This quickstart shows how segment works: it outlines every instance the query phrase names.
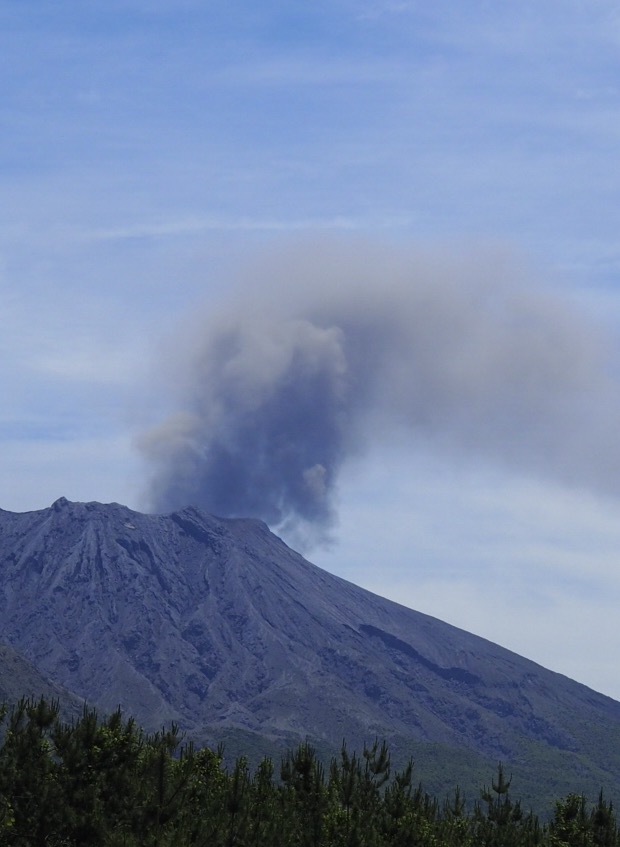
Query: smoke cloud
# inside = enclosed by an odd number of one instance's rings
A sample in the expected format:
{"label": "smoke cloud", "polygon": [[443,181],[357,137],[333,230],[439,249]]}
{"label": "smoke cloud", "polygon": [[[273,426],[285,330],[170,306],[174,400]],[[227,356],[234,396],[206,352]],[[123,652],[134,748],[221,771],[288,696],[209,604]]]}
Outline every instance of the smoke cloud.
{"label": "smoke cloud", "polygon": [[163,513],[192,504],[221,516],[256,516],[282,531],[311,532],[314,541],[327,538],[335,521],[337,483],[342,464],[403,430],[435,449],[487,461],[605,493],[620,493],[619,394],[601,329],[564,304],[559,296],[542,292],[499,255],[462,257],[455,261],[363,246],[318,242],[295,247],[253,269],[244,292],[218,314],[203,317],[185,336],[174,367],[179,412],[143,437],[141,447],[154,468],[149,507]]}

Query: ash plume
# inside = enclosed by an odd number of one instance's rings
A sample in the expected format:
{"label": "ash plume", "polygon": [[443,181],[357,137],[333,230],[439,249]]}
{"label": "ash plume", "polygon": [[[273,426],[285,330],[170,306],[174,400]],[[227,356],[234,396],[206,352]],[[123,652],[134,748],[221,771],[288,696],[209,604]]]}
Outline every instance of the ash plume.
{"label": "ash plume", "polygon": [[255,516],[277,528],[311,535],[313,541],[326,540],[335,521],[338,474],[344,462],[371,449],[399,428],[436,449],[487,461],[601,492],[619,493],[620,471],[618,384],[609,373],[609,354],[600,329],[563,304],[560,296],[541,292],[499,256],[468,256],[454,261],[352,244],[315,243],[286,250],[283,255],[254,269],[244,294],[214,316],[203,317],[187,336],[175,366],[178,412],[142,438],[142,449],[154,468],[149,506],[164,513],[191,504],[221,516]]}

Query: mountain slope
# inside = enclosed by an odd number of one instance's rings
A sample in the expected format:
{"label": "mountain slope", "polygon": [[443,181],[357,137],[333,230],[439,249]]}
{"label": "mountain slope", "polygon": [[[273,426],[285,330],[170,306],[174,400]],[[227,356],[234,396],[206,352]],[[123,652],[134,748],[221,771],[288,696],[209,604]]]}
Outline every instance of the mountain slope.
{"label": "mountain slope", "polygon": [[73,503],[60,499],[49,509],[19,514],[0,511],[0,638],[20,650],[40,671],[106,711],[121,706],[150,729],[174,719],[198,738],[242,732],[283,739],[310,737],[332,749],[345,737],[358,745],[376,735],[398,739],[402,746],[415,742],[419,749],[454,750],[496,761],[547,762],[549,768],[575,768],[614,785],[620,784],[620,704],[485,640],[363,590],[308,563],[256,520],[219,520],[191,508],[166,516],[142,515],[117,504]]}
{"label": "mountain slope", "polygon": [[17,703],[23,696],[37,701],[42,697],[49,701],[58,701],[62,717],[67,720],[80,715],[84,706],[84,701],[47,678],[13,648],[6,644],[0,644],[0,703],[10,705]]}

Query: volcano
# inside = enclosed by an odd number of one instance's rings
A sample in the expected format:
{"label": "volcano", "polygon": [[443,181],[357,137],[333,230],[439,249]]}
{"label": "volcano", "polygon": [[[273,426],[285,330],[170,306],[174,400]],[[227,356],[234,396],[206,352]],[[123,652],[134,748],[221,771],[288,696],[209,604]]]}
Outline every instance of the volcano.
{"label": "volcano", "polygon": [[336,750],[344,739],[357,748],[376,737],[388,739],[402,753],[441,767],[452,784],[459,768],[505,761],[518,770],[533,769],[560,791],[620,787],[620,703],[486,640],[368,592],[309,563],[259,521],[251,519],[219,519],[191,507],[168,515],[144,515],[117,504],[72,503],[62,498],[46,509],[23,513],[0,511],[0,641],[26,658],[36,671],[106,713],[120,707],[151,731],[174,721],[191,737],[202,741],[241,738],[288,744],[308,738],[321,749]]}

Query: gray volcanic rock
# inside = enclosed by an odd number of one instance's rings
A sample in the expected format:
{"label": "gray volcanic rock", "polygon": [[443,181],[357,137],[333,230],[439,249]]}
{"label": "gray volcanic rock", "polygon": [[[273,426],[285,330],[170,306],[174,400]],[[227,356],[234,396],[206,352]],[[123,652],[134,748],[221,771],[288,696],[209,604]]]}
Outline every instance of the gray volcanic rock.
{"label": "gray volcanic rock", "polygon": [[546,748],[576,762],[588,746],[609,778],[620,783],[620,704],[485,640],[367,592],[308,563],[256,520],[218,519],[191,508],[167,516],[139,514],[117,504],[71,503],[61,498],[50,509],[20,514],[0,511],[0,638],[20,650],[40,671],[107,712],[120,706],[150,729],[174,720],[192,734],[238,729],[276,738],[310,737],[334,746],[345,737],[358,742],[379,736],[465,749],[493,759],[524,760]]}

